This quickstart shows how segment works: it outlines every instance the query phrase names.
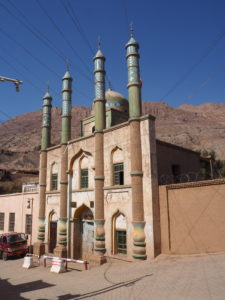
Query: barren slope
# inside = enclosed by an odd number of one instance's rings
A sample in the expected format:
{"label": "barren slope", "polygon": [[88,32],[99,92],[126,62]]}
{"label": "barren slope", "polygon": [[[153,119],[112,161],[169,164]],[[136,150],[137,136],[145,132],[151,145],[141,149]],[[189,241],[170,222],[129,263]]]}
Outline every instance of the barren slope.
{"label": "barren slope", "polygon": [[[218,158],[225,160],[225,104],[207,103],[197,106],[183,105],[175,109],[162,102],[161,103],[153,102],[143,102],[143,114],[149,113],[156,117],[156,132],[157,138],[175,144],[195,150],[207,149],[208,150],[215,150]],[[0,169],[37,170],[39,157],[38,151],[40,147],[41,117],[41,110],[22,115],[14,118],[0,125]],[[75,106],[72,111],[72,138],[78,137],[80,130],[80,120],[86,117],[90,114],[90,108]],[[56,144],[60,142],[61,126],[61,109],[54,107],[52,110],[52,143]]]}

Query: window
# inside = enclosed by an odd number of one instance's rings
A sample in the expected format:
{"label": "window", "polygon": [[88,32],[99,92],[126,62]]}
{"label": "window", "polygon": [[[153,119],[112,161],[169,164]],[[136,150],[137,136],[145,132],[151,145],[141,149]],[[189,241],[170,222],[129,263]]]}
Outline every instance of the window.
{"label": "window", "polygon": [[113,184],[116,185],[123,185],[124,183],[124,168],[123,163],[117,163],[113,165]]}
{"label": "window", "polygon": [[81,169],[81,188],[88,188],[88,169]]}
{"label": "window", "polygon": [[179,181],[179,177],[181,174],[180,165],[178,165],[174,164],[173,166],[172,164],[172,172],[175,184],[176,183],[180,182]]}
{"label": "window", "polygon": [[51,179],[51,190],[57,190],[58,188],[58,175],[59,174],[56,173],[52,174]]}
{"label": "window", "polygon": [[117,253],[127,254],[125,253],[127,253],[126,238],[126,231],[124,230],[117,230],[116,233],[116,239],[117,249]]}
{"label": "window", "polygon": [[31,234],[32,232],[32,215],[28,214],[26,214],[26,218],[25,229],[25,233],[27,234]]}
{"label": "window", "polygon": [[9,216],[9,231],[14,231],[15,223],[15,213],[10,213]]}
{"label": "window", "polygon": [[0,230],[4,230],[4,218],[5,214],[4,213],[0,213]]}

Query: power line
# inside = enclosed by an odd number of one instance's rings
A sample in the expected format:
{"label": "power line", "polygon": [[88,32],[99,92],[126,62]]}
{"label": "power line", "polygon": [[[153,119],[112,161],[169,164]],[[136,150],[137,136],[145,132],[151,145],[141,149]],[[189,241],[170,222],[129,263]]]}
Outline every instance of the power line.
{"label": "power line", "polygon": [[48,13],[46,9],[41,5],[39,0],[36,0],[37,3],[44,14],[45,14],[52,24],[57,31],[62,37],[69,46],[74,53],[82,63],[85,67],[88,72],[91,73],[92,73],[87,65],[80,55],[79,55],[70,42],[65,36],[65,35],[58,26],[56,22],[53,19]]}
{"label": "power line", "polygon": [[36,89],[39,91],[43,92],[40,88],[35,85],[34,83],[24,76],[21,72],[16,69],[18,68],[16,68],[7,60],[2,56],[0,54],[0,59],[2,60],[13,69],[14,69],[16,73],[21,74],[21,76],[23,76],[26,80],[28,82]]}
{"label": "power line", "polygon": [[169,95],[176,90],[176,89],[181,83],[185,81],[185,80],[194,70],[209,54],[215,47],[218,43],[225,35],[225,31],[223,31],[223,32],[217,35],[216,37],[205,50],[201,56],[191,67],[191,68],[186,71],[181,77],[166,93],[159,101],[161,102],[162,101]]}
{"label": "power line", "polygon": [[59,77],[60,77],[56,72],[49,67],[38,58],[32,54],[33,53],[26,48],[19,42],[10,35],[3,30],[3,28],[0,28],[0,32],[9,39],[11,40],[15,43],[21,48],[30,56],[45,68],[54,75],[58,78]]}
{"label": "power line", "polygon": [[[60,75],[59,75],[54,71],[50,68],[38,58],[31,53],[31,52],[15,39],[7,33],[1,28],[0,29],[0,33],[1,33],[9,39],[11,40],[24,50],[26,53],[39,63],[45,68],[57,77],[57,79],[61,77]],[[88,99],[90,98],[83,92],[79,90],[81,89],[76,89],[77,93],[78,93]],[[15,69],[9,62],[5,62],[8,64]],[[26,81],[31,81],[28,79],[26,79]],[[31,84],[34,86],[34,85],[32,82]],[[38,90],[40,90],[39,87]],[[20,73],[22,72],[17,72]],[[36,86],[35,88],[37,88]],[[4,58],[3,59],[4,61]]]}
{"label": "power line", "polygon": [[[13,3],[8,0],[11,5],[12,6],[19,12],[23,19],[21,20],[6,7],[2,4],[0,4],[13,18],[16,18],[19,23],[20,23],[29,31],[40,41],[49,49],[55,53],[64,63],[67,59],[67,57],[59,50],[56,47],[49,39],[46,35],[45,35],[36,27],[30,23],[30,22],[21,10],[18,9]],[[86,79],[89,81],[91,81],[89,77],[84,74],[80,69],[76,67],[77,71]],[[71,60],[70,59],[70,63],[74,65]],[[26,20],[27,24],[23,21]]]}
{"label": "power line", "polygon": [[212,79],[217,75],[223,71],[224,69],[225,64],[223,64],[221,65],[215,69],[214,70],[209,77],[198,86],[187,98],[187,101],[197,93]]}
{"label": "power line", "polygon": [[83,29],[82,28],[81,24],[77,16],[76,15],[74,10],[70,2],[68,1],[67,3],[68,7],[66,6],[64,2],[60,2],[64,8],[66,12],[71,19],[73,24],[80,34],[84,41],[87,45],[92,54],[93,55],[94,55],[94,51]]}

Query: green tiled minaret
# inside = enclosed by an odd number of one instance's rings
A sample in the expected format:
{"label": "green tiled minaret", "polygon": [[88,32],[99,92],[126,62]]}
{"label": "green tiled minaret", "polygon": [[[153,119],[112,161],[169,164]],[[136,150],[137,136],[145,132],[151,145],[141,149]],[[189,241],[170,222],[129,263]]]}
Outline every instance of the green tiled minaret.
{"label": "green tiled minaret", "polygon": [[104,215],[104,169],[104,136],[103,131],[106,125],[105,104],[106,103],[105,96],[105,70],[104,68],[105,58],[102,53],[100,47],[100,42],[99,44],[99,48],[94,58],[94,66],[95,88],[94,110],[95,114],[95,130],[94,134],[95,142],[95,203],[95,223],[96,227],[95,234],[95,258],[99,264],[106,262],[104,255],[105,251],[105,237],[104,222],[105,224]]}
{"label": "green tiled minaret", "polygon": [[42,125],[41,144],[41,150],[45,150],[50,146],[51,134],[51,110],[52,104],[51,106],[52,98],[49,92],[50,91],[47,91],[43,98],[43,108],[42,121]]}
{"label": "green tiled minaret", "polygon": [[105,129],[106,124],[105,109],[105,102],[106,104],[105,95],[105,68],[104,70],[105,59],[100,48],[100,44],[99,43],[99,48],[94,58],[93,57],[94,64],[94,68],[95,88],[94,111],[95,113],[95,131],[100,131],[104,129]]}
{"label": "green tiled minaret", "polygon": [[67,198],[68,180],[68,176],[67,172],[68,168],[68,148],[67,143],[71,138],[71,104],[72,98],[71,100],[72,90],[72,78],[67,68],[66,72],[62,79],[62,122],[61,145],[61,150],[60,148],[61,156],[60,193],[60,215],[58,223],[58,227],[57,244],[56,248],[54,250],[54,255],[60,257],[67,257],[68,253],[67,242],[67,224],[68,220],[67,211]]}
{"label": "green tiled minaret", "polygon": [[138,52],[139,46],[139,45],[136,41],[133,36],[133,30],[131,27],[131,35],[130,39],[126,45],[125,47],[127,52],[126,57],[127,61],[128,75],[128,82],[127,89],[128,87],[129,107],[129,116],[130,118],[134,117],[138,117],[141,116],[142,112],[141,105],[141,85],[140,76],[139,59],[140,57]]}
{"label": "green tiled minaret", "polygon": [[47,149],[50,145],[51,135],[51,106],[52,98],[48,90],[43,98],[43,102],[42,125],[41,141],[40,164],[39,182],[40,190],[39,207],[38,230],[38,241],[34,245],[34,254],[39,256],[45,253],[45,249],[44,241],[45,239],[45,218],[46,202],[45,197],[46,199],[47,171]]}
{"label": "green tiled minaret", "polygon": [[62,79],[62,126],[61,143],[65,143],[69,141],[71,138],[71,108],[72,88],[72,78],[68,70],[67,70],[65,74]]}
{"label": "green tiled minaret", "polygon": [[128,87],[129,105],[129,116],[130,138],[130,143],[131,151],[130,155],[131,161],[131,169],[130,176],[131,174],[132,197],[132,209],[133,239],[133,258],[143,260],[147,258],[146,253],[146,248],[144,227],[145,227],[144,216],[143,187],[142,155],[141,138],[140,118],[142,113],[141,112],[141,85],[140,80],[139,59],[139,55],[138,51],[139,47],[133,36],[133,30],[131,27],[131,36],[129,41],[126,45],[127,54],[126,55],[128,71],[128,82],[127,89]]}

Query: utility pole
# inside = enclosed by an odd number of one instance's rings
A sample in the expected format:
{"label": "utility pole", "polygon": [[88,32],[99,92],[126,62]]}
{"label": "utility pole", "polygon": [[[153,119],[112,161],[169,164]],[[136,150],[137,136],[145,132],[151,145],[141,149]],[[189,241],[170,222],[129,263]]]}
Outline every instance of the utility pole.
{"label": "utility pole", "polygon": [[0,77],[0,81],[4,82],[2,81],[8,81],[14,83],[16,87],[16,91],[19,92],[19,85],[23,83],[23,81],[17,79],[13,79],[1,76]]}

